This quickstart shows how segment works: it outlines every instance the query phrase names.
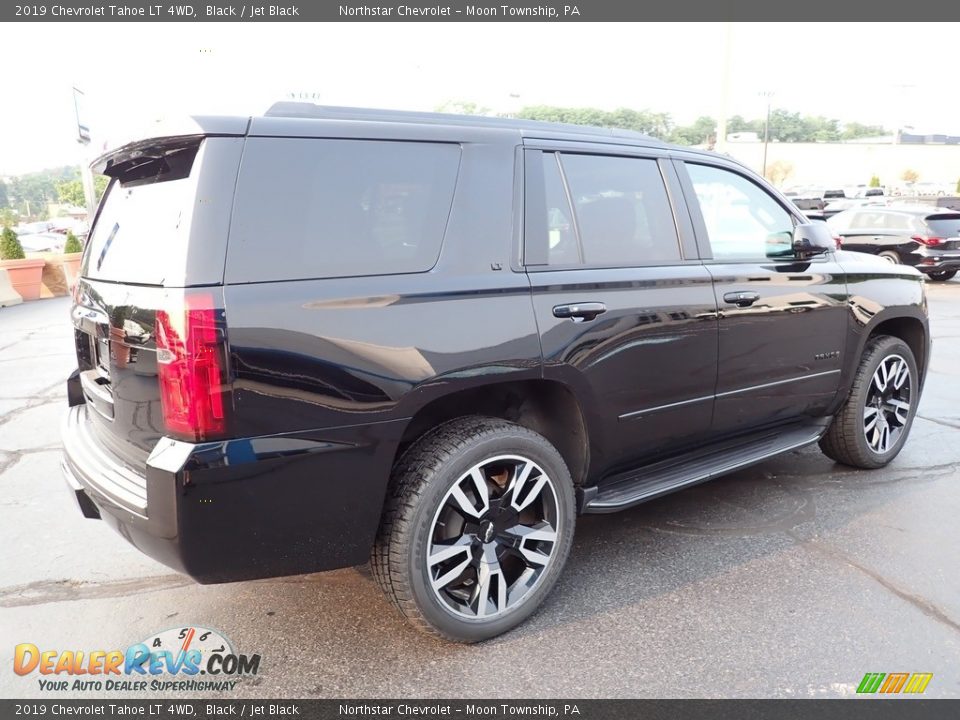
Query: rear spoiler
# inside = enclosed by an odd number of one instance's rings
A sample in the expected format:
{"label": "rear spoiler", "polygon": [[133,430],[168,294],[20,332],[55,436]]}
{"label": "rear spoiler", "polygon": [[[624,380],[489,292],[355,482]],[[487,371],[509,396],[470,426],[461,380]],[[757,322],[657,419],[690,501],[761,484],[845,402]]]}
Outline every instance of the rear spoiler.
{"label": "rear spoiler", "polygon": [[108,153],[95,160],[91,167],[96,173],[108,176],[117,180],[124,185],[135,185],[183,178],[189,175],[193,162],[204,136],[194,135],[185,137],[155,138],[129,144]]}
{"label": "rear spoiler", "polygon": [[218,136],[246,136],[250,123],[250,117],[222,116],[192,116],[179,118],[173,121],[153,123],[140,134],[138,139],[123,144],[101,155],[91,163],[91,169],[100,174],[118,177],[122,172],[119,166],[132,159],[138,152],[143,156],[148,155],[155,150],[181,145],[180,149],[191,143],[198,147],[203,137]]}

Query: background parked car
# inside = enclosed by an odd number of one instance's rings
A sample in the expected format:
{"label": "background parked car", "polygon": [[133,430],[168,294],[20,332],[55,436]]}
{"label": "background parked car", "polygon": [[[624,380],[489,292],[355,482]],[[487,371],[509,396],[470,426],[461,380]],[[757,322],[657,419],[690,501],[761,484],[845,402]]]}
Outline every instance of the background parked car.
{"label": "background parked car", "polygon": [[878,197],[870,197],[839,199],[831,201],[825,205],[821,211],[824,219],[832,217],[840,213],[854,208],[878,206],[887,206],[887,201],[885,197],[882,196]]}
{"label": "background parked car", "polygon": [[25,252],[54,252],[58,253],[62,252],[66,241],[66,235],[55,232],[40,232],[38,233],[23,234],[19,236],[19,240]]}
{"label": "background parked car", "polygon": [[932,206],[907,205],[881,206],[864,205],[843,211],[826,220],[834,233],[841,237],[843,249],[875,254],[891,262],[914,266],[933,280],[944,281],[954,277],[960,267],[960,212],[938,209]]}

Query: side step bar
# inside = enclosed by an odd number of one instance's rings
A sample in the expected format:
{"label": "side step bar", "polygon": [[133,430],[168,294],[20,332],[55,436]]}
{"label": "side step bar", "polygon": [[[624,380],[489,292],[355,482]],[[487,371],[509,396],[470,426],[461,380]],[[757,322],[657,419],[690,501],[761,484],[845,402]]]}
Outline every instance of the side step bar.
{"label": "side step bar", "polygon": [[777,428],[707,449],[703,453],[670,459],[616,476],[608,480],[593,494],[584,496],[583,513],[610,513],[631,507],[653,498],[763,461],[777,455],[817,442],[827,428],[823,424],[803,424]]}

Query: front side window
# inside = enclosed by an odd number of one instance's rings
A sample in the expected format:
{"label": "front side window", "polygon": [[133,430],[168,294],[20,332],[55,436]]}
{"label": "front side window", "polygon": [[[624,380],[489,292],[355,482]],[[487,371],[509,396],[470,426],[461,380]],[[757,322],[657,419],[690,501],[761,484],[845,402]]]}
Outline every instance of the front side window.
{"label": "front side window", "polygon": [[768,258],[793,257],[792,247],[794,224],[792,215],[761,187],[737,173],[718,167],[687,163],[686,167],[694,187],[705,224],[714,258],[720,260],[752,260]]}

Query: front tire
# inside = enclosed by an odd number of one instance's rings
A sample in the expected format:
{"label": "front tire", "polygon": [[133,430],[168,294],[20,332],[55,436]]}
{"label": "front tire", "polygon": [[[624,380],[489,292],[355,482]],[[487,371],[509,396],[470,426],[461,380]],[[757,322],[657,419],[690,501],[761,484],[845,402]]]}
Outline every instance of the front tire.
{"label": "front tire", "polygon": [[546,439],[525,427],[494,418],[468,417],[452,421],[433,430],[407,450],[394,468],[389,495],[371,558],[372,573],[390,601],[419,630],[459,642],[471,643],[497,636],[520,624],[535,611],[555,584],[569,553],[575,526],[575,500],[572,480],[562,457]]}
{"label": "front tire", "polygon": [[914,356],[908,345],[898,338],[889,336],[878,336],[869,340],[862,356],[847,400],[833,420],[827,432],[820,441],[820,447],[824,454],[837,462],[859,468],[872,469],[885,466],[899,454],[910,431],[919,399],[919,376]]}
{"label": "front tire", "polygon": [[956,270],[951,270],[949,271],[937,271],[928,273],[929,279],[939,282],[943,282],[948,281],[958,274]]}

